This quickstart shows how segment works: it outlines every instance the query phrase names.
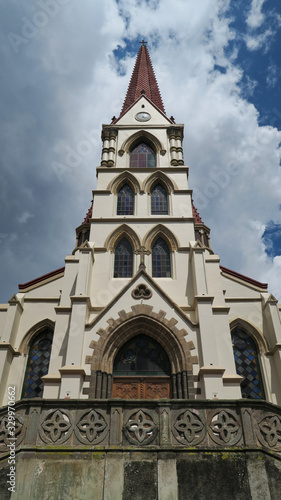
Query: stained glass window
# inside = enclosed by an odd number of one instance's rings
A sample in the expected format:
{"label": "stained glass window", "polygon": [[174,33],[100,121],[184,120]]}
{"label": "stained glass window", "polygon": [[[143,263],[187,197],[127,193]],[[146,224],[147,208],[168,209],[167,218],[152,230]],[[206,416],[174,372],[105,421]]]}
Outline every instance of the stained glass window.
{"label": "stained glass window", "polygon": [[141,143],[132,150],[130,154],[130,167],[133,168],[138,168],[155,167],[155,154],[153,150],[147,144],[143,143]]}
{"label": "stained glass window", "polygon": [[166,215],[168,214],[167,195],[166,191],[162,185],[160,184],[156,184],[158,185],[155,185],[151,192],[151,214],[155,214]]}
{"label": "stained glass window", "polygon": [[124,237],[118,244],[115,251],[114,278],[126,277],[131,277],[133,270],[133,251],[131,246],[127,239]]}
{"label": "stained glass window", "polygon": [[117,215],[133,215],[134,211],[134,195],[133,191],[130,187],[130,186],[126,184],[122,186],[118,193],[117,208]]}
{"label": "stained glass window", "polygon": [[265,397],[262,379],[259,363],[257,348],[254,339],[245,332],[241,328],[237,327],[232,333],[232,339],[236,369],[237,373],[243,377],[241,385],[242,398],[259,399],[265,399]]}
{"label": "stained glass window", "polygon": [[52,344],[53,334],[50,330],[46,330],[38,335],[31,344],[29,354],[22,394],[22,398],[29,398],[42,397],[43,393],[43,384],[42,377],[48,373],[49,364]]}
{"label": "stained glass window", "polygon": [[161,238],[158,238],[154,245],[152,249],[152,277],[171,277],[171,273],[170,254],[169,248],[165,241]]}
{"label": "stained glass window", "polygon": [[116,375],[126,375],[130,376],[135,375],[170,375],[171,369],[169,359],[166,353],[160,344],[156,341],[145,335],[140,335],[135,337],[125,344],[118,353],[114,363],[113,373]]}

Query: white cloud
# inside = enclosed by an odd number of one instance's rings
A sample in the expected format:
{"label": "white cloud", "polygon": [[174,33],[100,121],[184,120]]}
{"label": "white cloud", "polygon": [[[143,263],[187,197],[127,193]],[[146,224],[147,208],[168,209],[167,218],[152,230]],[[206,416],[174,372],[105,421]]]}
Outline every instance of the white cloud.
{"label": "white cloud", "polygon": [[271,39],[275,32],[275,31],[271,29],[268,29],[263,32],[259,34],[253,33],[252,31],[248,34],[245,35],[245,41],[248,49],[252,51],[257,50],[263,47],[264,47],[265,50],[268,50]]}
{"label": "white cloud", "polygon": [[[7,257],[7,274],[3,281],[9,281],[12,287],[7,298],[15,292],[17,283],[27,281],[63,265],[65,253],[72,253],[75,240],[75,227],[80,224],[90,204],[92,190],[95,186],[95,167],[100,163],[101,145],[100,140],[101,124],[110,122],[112,116],[120,112],[136,56],[135,52],[127,52],[121,62],[126,75],[117,74],[117,64],[112,52],[118,45],[124,47],[124,37],[130,40],[138,37],[147,39],[151,57],[168,116],[173,115],[178,123],[185,123],[184,153],[186,163],[190,165],[190,187],[195,189],[195,201],[205,223],[211,227],[211,241],[213,249],[220,254],[222,264],[261,281],[269,281],[281,299],[281,285],[275,274],[280,273],[281,257],[275,257],[273,262],[267,257],[262,239],[262,231],[270,219],[281,223],[279,207],[281,197],[280,150],[281,133],[275,127],[261,127],[258,122],[258,113],[255,106],[242,97],[240,89],[243,70],[237,63],[237,46],[229,53],[230,42],[241,36],[234,31],[227,9],[230,3],[220,0],[190,1],[180,0],[171,1],[147,2],[134,0],[104,1],[83,0],[83,6],[71,1],[16,55],[8,48],[9,41],[5,37],[3,43],[9,56],[3,68],[4,82],[4,101],[7,105],[6,125],[3,129],[1,148],[6,176],[0,194],[3,201],[3,234],[14,232],[22,245],[5,246],[3,237],[2,257]],[[20,10],[10,17],[6,31],[17,31],[22,14]],[[27,214],[37,214],[32,219],[32,229],[28,215],[18,220],[23,205]],[[54,168],[54,161],[66,167],[59,174]],[[259,26],[253,17],[247,24],[252,28]],[[222,66],[226,72],[214,71],[214,64]],[[280,124],[279,118],[274,115],[271,123]],[[70,166],[70,149],[76,158]],[[88,139],[88,149],[83,152],[83,145]]]}
{"label": "white cloud", "polygon": [[278,82],[278,79],[280,75],[280,71],[275,64],[270,64],[268,68],[268,73],[266,79],[266,83],[269,88],[272,88],[276,86]]}
{"label": "white cloud", "polygon": [[262,8],[266,0],[252,0],[252,2],[250,10],[248,15],[246,19],[246,21],[249,27],[253,28],[257,28],[261,26],[264,21],[265,17],[263,13],[262,12]]}
{"label": "white cloud", "polygon": [[21,224],[24,224],[31,218],[35,216],[27,211],[24,211],[21,215],[17,217],[18,222]]}

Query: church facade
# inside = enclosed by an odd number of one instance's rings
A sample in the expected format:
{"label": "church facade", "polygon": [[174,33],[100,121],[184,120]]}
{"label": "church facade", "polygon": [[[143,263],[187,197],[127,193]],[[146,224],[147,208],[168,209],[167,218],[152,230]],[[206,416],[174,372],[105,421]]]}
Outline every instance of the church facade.
{"label": "church facade", "polygon": [[[55,466],[45,449],[51,449],[61,469],[58,485],[66,492],[52,498],[89,498],[90,485],[85,478],[90,474],[95,498],[132,499],[133,485],[141,484],[134,498],[183,499],[201,483],[202,491],[189,498],[206,498],[207,474],[219,474],[223,498],[260,498],[259,476],[263,478],[263,498],[277,498],[277,492],[281,446],[281,352],[280,306],[264,284],[222,266],[211,246],[209,229],[202,221],[193,203],[182,147],[184,127],[166,114],[147,48],[143,42],[140,49],[120,116],[102,127],[102,147],[101,164],[97,168],[97,188],[93,192],[93,202],[84,221],[76,230],[76,246],[62,268],[22,285],[8,303],[0,306],[0,338],[1,403],[0,452],[6,468],[8,457],[9,430],[7,416],[10,400],[9,388],[13,388],[17,419],[18,486],[15,495],[33,499],[43,487],[48,489]],[[37,474],[37,486],[27,489],[24,463],[31,474]],[[84,485],[80,485],[74,471],[78,461]],[[88,458],[87,466],[73,456],[76,452]],[[210,486],[210,498],[216,498],[216,484]],[[146,477],[150,488],[143,490],[141,483]],[[71,474],[73,490],[67,484],[67,474]],[[93,461],[93,452],[100,453],[99,461]],[[232,474],[233,482],[222,477],[227,473]],[[229,454],[223,465],[222,452]],[[213,458],[206,466],[208,452]],[[188,470],[194,479],[185,479]]]}

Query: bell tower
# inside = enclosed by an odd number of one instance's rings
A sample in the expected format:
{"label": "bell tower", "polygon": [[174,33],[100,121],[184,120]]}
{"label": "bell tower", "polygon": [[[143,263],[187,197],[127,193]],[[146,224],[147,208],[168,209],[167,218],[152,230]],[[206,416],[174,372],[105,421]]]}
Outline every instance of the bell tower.
{"label": "bell tower", "polygon": [[21,285],[8,304],[1,305],[0,380],[0,437],[1,477],[5,488],[11,462],[16,455],[16,498],[89,498],[105,499],[158,498],[162,500],[183,498],[266,499],[280,500],[281,410],[281,333],[280,306],[265,284],[221,266],[219,257],[210,247],[209,229],[203,222],[194,205],[188,182],[188,166],[184,164],[182,144],[184,127],[166,114],[146,45],[142,40],[120,116],[102,126],[102,157],[97,170],[97,187],[93,192],[93,201],[84,221],[76,230],[76,244],[72,254],[66,256],[64,267]]}
{"label": "bell tower", "polygon": [[[139,311],[138,327],[131,327],[129,336],[124,337],[117,331],[106,348],[101,337],[91,345],[95,352],[87,358],[91,366],[91,375],[86,377],[90,387],[83,387],[83,393],[93,397],[146,397],[153,393],[155,398],[167,397],[180,398],[210,398],[215,394],[221,397],[240,397],[240,376],[236,375],[226,308],[222,296],[214,298],[211,285],[207,283],[207,273],[211,272],[218,279],[220,273],[218,256],[214,256],[210,247],[209,230],[203,223],[192,201],[192,193],[188,185],[188,166],[184,165],[182,142],[184,127],[166,114],[146,44],[142,41],[120,115],[102,127],[102,153],[101,164],[97,169],[97,188],[93,193],[93,204],[84,222],[77,230],[77,247],[74,255],[93,249],[94,261],[88,285],[88,297],[91,304],[88,314],[95,324],[99,316],[108,315],[114,303],[121,303],[117,312],[120,321],[121,308],[125,324],[132,311]],[[228,345],[223,363],[216,342],[215,328],[224,331],[225,341]],[[113,351],[106,367],[104,361],[97,361],[95,351],[104,352]],[[158,319],[157,327],[146,317],[145,321],[140,311],[145,309]],[[163,326],[158,317],[167,318],[168,332],[161,338]],[[225,314],[214,318],[214,299]],[[151,358],[153,352],[162,359],[160,367]],[[71,364],[80,365],[83,361],[72,358]],[[120,347],[113,347],[118,337]],[[167,368],[162,366],[167,355]],[[172,354],[175,358],[174,362],[168,359]],[[126,309],[123,300],[127,293]],[[120,351],[124,361],[123,371]],[[138,352],[135,360],[131,354]],[[174,327],[179,322],[180,329]]]}

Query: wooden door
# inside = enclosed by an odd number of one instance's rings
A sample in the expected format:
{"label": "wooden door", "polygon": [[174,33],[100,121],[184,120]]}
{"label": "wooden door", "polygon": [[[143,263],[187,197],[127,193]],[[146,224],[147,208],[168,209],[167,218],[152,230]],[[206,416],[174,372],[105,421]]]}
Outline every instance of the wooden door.
{"label": "wooden door", "polygon": [[130,399],[155,399],[170,398],[170,377],[128,377],[130,376],[120,377],[117,376],[113,378],[113,385],[112,396],[113,398]]}

